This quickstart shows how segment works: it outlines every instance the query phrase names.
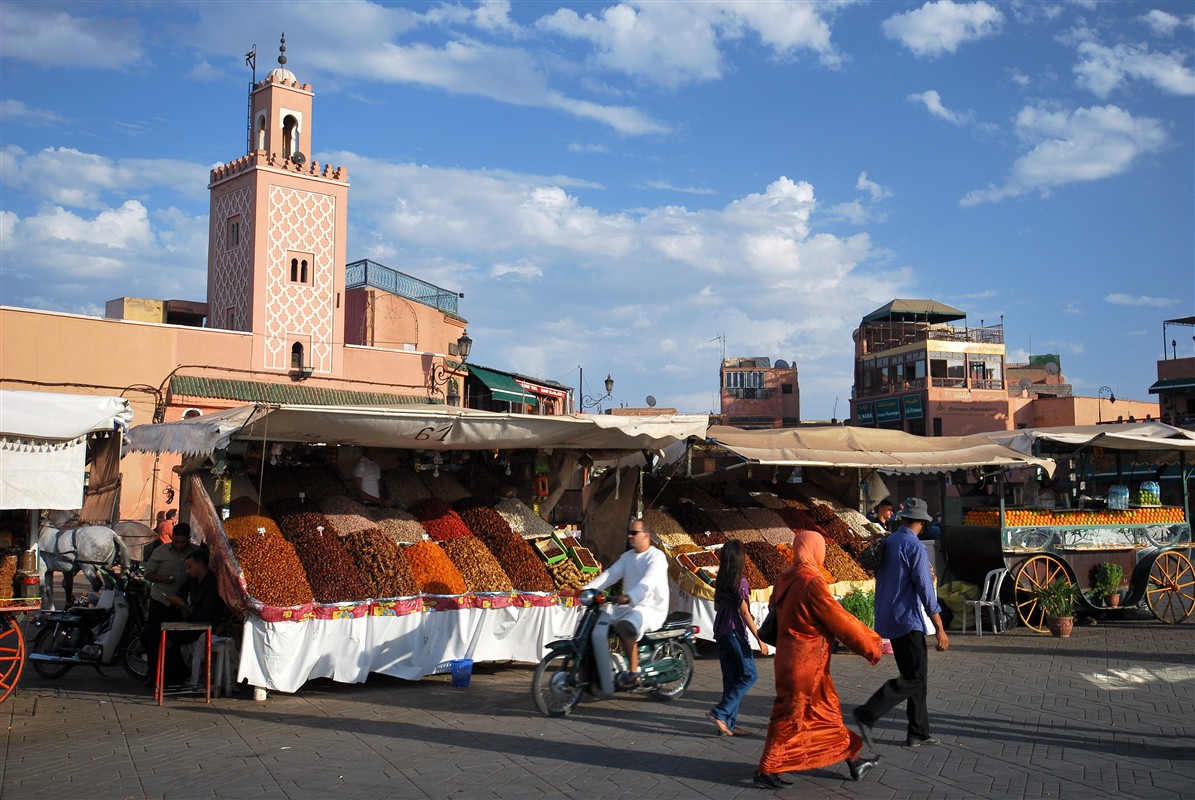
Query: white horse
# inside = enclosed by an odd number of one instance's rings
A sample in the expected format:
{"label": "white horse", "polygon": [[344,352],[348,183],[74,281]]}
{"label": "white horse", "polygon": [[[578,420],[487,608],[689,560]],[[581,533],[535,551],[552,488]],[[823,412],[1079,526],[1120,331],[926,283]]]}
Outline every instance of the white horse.
{"label": "white horse", "polygon": [[97,525],[80,525],[76,513],[56,511],[50,514],[40,529],[38,542],[39,558],[43,565],[42,596],[43,609],[52,607],[52,574],[56,571],[62,573],[62,583],[68,606],[74,604],[73,583],[75,574],[81,571],[90,582],[93,590],[98,591],[103,584],[96,571],[96,566],[110,566],[118,560],[124,570],[129,566],[128,550],[123,540],[111,528]]}

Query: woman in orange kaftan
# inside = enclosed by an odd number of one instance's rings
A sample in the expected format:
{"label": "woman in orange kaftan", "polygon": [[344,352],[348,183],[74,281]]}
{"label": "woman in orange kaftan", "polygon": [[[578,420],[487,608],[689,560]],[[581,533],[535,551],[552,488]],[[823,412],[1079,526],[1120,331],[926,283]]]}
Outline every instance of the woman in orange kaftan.
{"label": "woman in orange kaftan", "polygon": [[825,540],[819,533],[800,531],[795,534],[793,566],[776,581],[772,603],[779,622],[774,664],[776,694],[763,753],[753,782],[764,788],[777,789],[790,782],[781,773],[809,770],[846,760],[853,780],[860,780],[877,762],[860,758],[862,739],[844,725],[840,702],[829,669],[832,645],[836,638],[874,665],[881,659],[881,638],[847,611],[831,595],[821,571],[825,556]]}

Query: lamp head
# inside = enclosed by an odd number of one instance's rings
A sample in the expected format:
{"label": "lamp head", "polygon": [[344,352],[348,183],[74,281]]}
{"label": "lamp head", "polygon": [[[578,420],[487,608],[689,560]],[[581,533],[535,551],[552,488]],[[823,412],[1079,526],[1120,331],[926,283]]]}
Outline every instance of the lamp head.
{"label": "lamp head", "polygon": [[468,335],[466,330],[457,341],[458,353],[462,359],[467,359],[470,353],[473,340]]}
{"label": "lamp head", "polygon": [[607,394],[611,394],[614,386],[614,381],[610,374],[608,374],[604,382],[605,387]]}

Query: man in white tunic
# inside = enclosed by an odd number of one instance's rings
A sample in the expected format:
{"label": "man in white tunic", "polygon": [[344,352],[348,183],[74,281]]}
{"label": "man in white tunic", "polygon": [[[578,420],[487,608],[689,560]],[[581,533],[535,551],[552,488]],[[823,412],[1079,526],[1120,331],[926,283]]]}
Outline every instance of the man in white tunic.
{"label": "man in white tunic", "polygon": [[383,506],[389,507],[394,504],[388,499],[382,496],[381,483],[382,472],[379,465],[373,460],[376,456],[376,448],[366,447],[353,470],[354,488],[357,497],[364,505]]}
{"label": "man in white tunic", "polygon": [[629,661],[629,674],[624,680],[628,686],[637,686],[639,662],[637,643],[644,631],[659,628],[668,616],[669,594],[666,555],[651,544],[651,533],[644,520],[634,519],[628,526],[628,543],[631,549],[626,552],[608,569],[583,587],[587,589],[602,589],[621,581],[623,593],[615,601],[618,605],[613,610],[613,623],[611,627],[621,640]]}

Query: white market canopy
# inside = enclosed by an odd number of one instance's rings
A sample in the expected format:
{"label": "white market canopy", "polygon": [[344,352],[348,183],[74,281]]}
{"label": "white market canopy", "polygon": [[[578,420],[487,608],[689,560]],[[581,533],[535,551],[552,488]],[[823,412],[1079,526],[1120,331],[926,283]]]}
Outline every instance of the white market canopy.
{"label": "white market canopy", "polygon": [[1022,453],[1073,451],[1086,446],[1121,452],[1137,452],[1157,456],[1163,454],[1176,455],[1181,452],[1195,454],[1195,432],[1154,421],[1132,423],[1058,427],[991,432],[980,435]]}
{"label": "white market canopy", "polygon": [[0,509],[79,509],[83,500],[86,439],[91,432],[125,429],[134,417],[126,399],[112,396],[92,396],[24,391],[0,390]]}
{"label": "white market canopy", "polygon": [[850,467],[896,473],[930,473],[985,466],[1039,466],[1052,474],[1054,461],[1019,452],[980,436],[946,437],[924,437],[893,430],[840,426],[830,426],[817,428],[745,430],[724,426],[709,426],[707,439],[751,462],[767,465],[806,467],[817,466]]}
{"label": "white market canopy", "polygon": [[435,450],[523,449],[532,448],[574,450],[596,453],[614,453],[661,449],[686,438],[704,439],[709,418],[705,415],[624,416],[582,414],[549,416],[511,414],[429,405],[369,407],[363,406],[303,406],[252,405],[176,422],[137,426],[128,434],[133,449],[148,452],[172,452],[190,456],[208,456],[227,447],[231,441],[298,442]]}

